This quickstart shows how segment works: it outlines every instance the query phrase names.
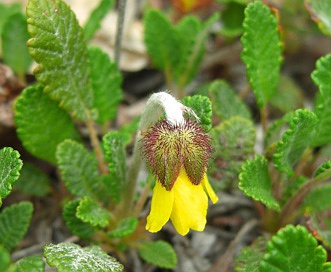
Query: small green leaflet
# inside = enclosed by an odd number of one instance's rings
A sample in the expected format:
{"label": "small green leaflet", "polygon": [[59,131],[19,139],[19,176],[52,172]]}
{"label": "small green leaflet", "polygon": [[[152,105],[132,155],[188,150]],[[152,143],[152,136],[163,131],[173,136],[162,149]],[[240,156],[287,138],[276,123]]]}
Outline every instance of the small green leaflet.
{"label": "small green leaflet", "polygon": [[1,245],[0,246],[0,271],[6,271],[7,268],[10,264],[10,254],[8,250]]}
{"label": "small green leaflet", "polygon": [[78,245],[71,243],[61,243],[57,245],[51,244],[44,246],[44,255],[49,265],[56,268],[58,272],[102,272],[119,272],[123,271],[123,265],[116,261],[116,259],[108,255],[97,246],[91,246],[83,248]]}
{"label": "small green leaflet", "polygon": [[174,68],[180,56],[178,49],[177,35],[176,34],[171,23],[165,15],[163,15],[161,11],[155,10],[148,10],[144,17],[144,23],[145,29],[144,38],[148,53],[151,57],[155,66],[160,69],[166,73],[170,73],[170,69]]}
{"label": "small green leaflet", "polygon": [[289,225],[277,232],[268,243],[266,252],[260,264],[260,272],[268,272],[272,271],[287,272],[303,272],[301,271],[327,272],[331,272],[331,264],[327,260],[327,254],[325,250],[322,246],[318,246],[317,240],[309,233],[307,229],[299,225],[295,227],[293,225]]}
{"label": "small green leaflet", "polygon": [[107,226],[111,217],[108,211],[102,207],[95,201],[92,198],[88,197],[83,197],[85,198],[81,199],[76,212],[77,217],[80,219],[84,222],[88,223],[93,226],[96,227],[98,226],[103,228]]}
{"label": "small green leaflet", "polygon": [[27,48],[26,43],[29,38],[29,33],[28,35],[27,28],[26,17],[21,13],[16,13],[9,17],[6,22],[3,26],[2,33],[2,47],[3,61],[11,67],[16,74],[22,79],[32,63],[32,59],[28,52]]}
{"label": "small green leaflet", "polygon": [[43,93],[43,86],[32,86],[25,89],[18,99],[15,104],[15,115],[14,119],[17,127],[17,133],[22,142],[24,147],[32,154],[55,165],[56,163],[55,153],[57,145],[66,139],[80,140],[80,136],[69,114],[60,108],[56,102],[50,99],[47,95]]}
{"label": "small green leaflet", "polygon": [[16,272],[40,272],[44,272],[45,266],[45,264],[41,256],[33,255],[32,256],[28,256],[23,258],[16,262]]}
{"label": "small green leaflet", "polygon": [[14,3],[10,5],[6,4],[0,3],[0,35],[1,37],[2,33],[3,26],[6,22],[8,18],[9,17],[14,14],[17,13],[22,13],[22,5],[19,3]]}
{"label": "small green leaflet", "polygon": [[106,134],[103,138],[102,142],[105,153],[105,159],[108,163],[109,177],[105,182],[108,182],[109,192],[114,202],[118,203],[121,198],[124,188],[126,184],[126,155],[124,146],[120,132],[112,131]]}
{"label": "small green leaflet", "polygon": [[66,140],[57,146],[56,156],[61,175],[68,189],[73,195],[78,196],[89,196],[98,199],[98,192],[100,189],[101,183],[95,182],[99,175],[98,170],[98,163],[96,158],[94,154],[87,151],[83,145],[74,141],[70,140]]}
{"label": "small green leaflet", "polygon": [[108,237],[124,237],[133,233],[136,229],[138,225],[138,219],[134,217],[129,217],[121,220],[118,224],[115,229],[108,233]]}
{"label": "small green leaflet", "polygon": [[234,91],[227,82],[221,80],[217,80],[212,83],[209,88],[209,92],[211,96],[212,104],[213,105],[215,114],[224,121],[234,116],[240,116],[249,119],[251,118],[251,114],[249,110],[242,100],[241,101]]}
{"label": "small green leaflet", "polygon": [[331,2],[328,0],[317,0],[319,1],[313,0],[306,0],[306,6],[312,17],[317,24],[321,31],[326,35],[331,36]]}
{"label": "small green leaflet", "polygon": [[92,39],[96,31],[100,28],[101,24],[101,22],[103,19],[107,14],[112,7],[113,5],[113,0],[101,0],[99,5],[93,10],[90,16],[83,29],[85,39],[88,40]]}
{"label": "small green leaflet", "polygon": [[316,68],[312,74],[312,78],[314,82],[319,88],[319,93],[317,94],[314,102],[316,115],[319,119],[319,121],[316,134],[312,145],[315,147],[325,145],[331,142],[331,135],[329,129],[331,125],[331,55],[326,55],[318,60],[316,64]]}
{"label": "small green leaflet", "polygon": [[2,204],[2,198],[4,198],[9,195],[12,189],[12,184],[17,181],[19,177],[21,168],[23,164],[20,158],[20,154],[15,150],[9,147],[4,147],[4,148],[0,150],[0,208]]}
{"label": "small green leaflet", "polygon": [[262,236],[260,236],[249,246],[242,249],[238,257],[236,258],[235,263],[235,271],[238,272],[259,272],[259,264],[264,254],[267,240]]}
{"label": "small green leaflet", "polygon": [[14,185],[14,188],[19,190],[29,195],[34,196],[39,196],[39,197],[47,195],[50,191],[51,190],[50,181],[49,177],[42,171],[32,164],[28,162],[26,164],[25,162],[21,171],[21,174],[18,180]]}
{"label": "small green leaflet", "polygon": [[315,188],[313,188],[305,198],[304,200],[303,207],[310,213],[323,211],[331,207],[331,197],[330,199],[331,191],[331,186],[330,184],[326,184]]}
{"label": "small green leaflet", "polygon": [[281,47],[276,18],[269,8],[257,0],[247,6],[245,10],[245,18],[243,23],[244,33],[241,39],[243,49],[241,57],[246,66],[246,70],[249,81],[256,97],[259,108],[263,108],[273,95],[275,92],[279,81],[281,58]]}
{"label": "small green leaflet", "polygon": [[33,205],[29,202],[23,201],[21,202],[10,206],[3,209],[0,214],[0,245],[3,245],[6,249],[10,250],[17,246],[17,244],[21,241],[25,234],[29,226],[32,215],[33,209]]}
{"label": "small green leaflet", "polygon": [[94,232],[95,232],[95,228],[93,227],[88,223],[83,222],[83,221],[76,216],[77,208],[80,202],[81,201],[77,199],[69,202],[64,206],[62,215],[66,225],[73,234],[83,239],[89,239]]}
{"label": "small green leaflet", "polygon": [[94,99],[93,108],[97,110],[97,116],[96,121],[101,124],[111,120],[116,116],[117,112],[117,107],[122,98],[122,89],[121,91],[122,76],[117,67],[116,63],[110,61],[109,56],[100,49],[96,47],[89,47],[88,49],[90,69],[91,73],[91,79],[93,90],[94,95]]}
{"label": "small green leaflet", "polygon": [[150,242],[146,241],[146,242],[141,243],[138,249],[140,255],[145,261],[154,265],[156,265],[162,268],[166,268],[170,269],[175,267],[177,264],[177,258],[176,254],[174,250],[170,244],[164,241],[158,240],[159,241]]}
{"label": "small green leaflet", "polygon": [[183,17],[183,19],[172,29],[177,35],[178,50],[180,58],[177,61],[176,66],[172,67],[175,69],[175,79],[177,84],[180,89],[184,88],[187,84],[191,82],[195,75],[197,74],[199,67],[204,55],[206,41],[208,37],[210,27],[215,21],[219,19],[219,15],[216,13],[208,19],[204,24],[198,18],[191,15]]}
{"label": "small green leaflet", "polygon": [[28,18],[28,31],[32,38],[28,42],[29,53],[38,64],[34,71],[37,80],[45,86],[44,91],[49,94],[51,98],[59,102],[60,106],[81,120],[85,120],[89,117],[87,113],[93,104],[93,98],[88,61],[88,53],[83,32],[74,14],[63,0],[58,0],[51,1],[47,0],[29,0],[26,11]]}
{"label": "small green leaflet", "polygon": [[210,99],[206,96],[199,95],[196,95],[192,96],[186,96],[181,102],[186,106],[192,109],[199,118],[200,124],[204,129],[207,133],[212,127],[211,123],[212,111],[212,107]]}
{"label": "small green leaflet", "polygon": [[266,158],[260,155],[256,155],[254,160],[247,160],[242,167],[242,171],[239,176],[239,187],[244,193],[246,195],[253,198],[254,200],[259,201],[266,205],[270,209],[278,211],[280,210],[279,204],[272,194],[271,185],[271,180],[268,171],[268,162]]}
{"label": "small green leaflet", "polygon": [[331,177],[331,160],[328,160],[318,167],[314,174],[314,179],[317,181],[325,180]]}
{"label": "small green leaflet", "polygon": [[283,134],[282,139],[277,145],[277,152],[274,156],[275,167],[280,171],[287,173],[289,176],[294,174],[293,168],[294,164],[298,161],[305,150],[309,147],[311,143],[314,138],[315,132],[316,127],[318,123],[318,120],[315,114],[311,111],[304,109],[298,109],[294,114],[290,122],[290,128]]}

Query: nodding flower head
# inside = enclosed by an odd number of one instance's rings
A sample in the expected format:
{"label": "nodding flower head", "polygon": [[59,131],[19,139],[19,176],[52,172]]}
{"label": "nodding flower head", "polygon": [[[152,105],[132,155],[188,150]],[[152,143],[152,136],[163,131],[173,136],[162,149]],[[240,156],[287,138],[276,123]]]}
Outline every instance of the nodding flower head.
{"label": "nodding flower head", "polygon": [[201,182],[207,167],[209,159],[211,155],[212,149],[209,136],[197,122],[188,118],[182,123],[172,124],[164,119],[151,126],[143,135],[141,148],[145,159],[152,173],[157,177],[159,181],[166,190],[171,190],[180,172],[181,168],[185,169],[187,175],[191,183],[197,185]]}

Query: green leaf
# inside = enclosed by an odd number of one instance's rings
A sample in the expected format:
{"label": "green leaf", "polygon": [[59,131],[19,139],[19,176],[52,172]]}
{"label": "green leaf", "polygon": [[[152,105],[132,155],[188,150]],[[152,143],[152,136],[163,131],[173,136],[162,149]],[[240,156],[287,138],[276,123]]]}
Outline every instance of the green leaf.
{"label": "green leaf", "polygon": [[35,256],[31,256],[25,257],[16,262],[16,268],[17,272],[32,272],[30,271],[37,272],[44,272],[45,266],[45,264],[41,256],[33,255]]}
{"label": "green leaf", "polygon": [[238,181],[238,174],[240,173],[242,164],[254,154],[254,150],[256,135],[254,124],[249,120],[239,116],[235,116],[223,122],[219,125],[213,128],[210,132],[215,151],[213,154],[213,159],[211,162],[211,167],[210,171],[216,173],[216,176],[222,176],[222,183],[227,184]]}
{"label": "green leaf", "polygon": [[74,14],[63,0],[58,0],[51,1],[45,0],[30,0],[27,6],[28,26],[28,30],[32,38],[27,43],[31,55],[38,65],[34,71],[37,80],[45,86],[45,92],[49,94],[52,99],[60,102],[60,106],[81,120],[85,120],[88,118],[87,113],[93,104],[93,95],[89,76],[88,53],[83,33]]}
{"label": "green leaf", "polygon": [[259,264],[264,254],[266,246],[266,239],[261,236],[254,241],[252,245],[249,246],[242,249],[238,257],[236,258],[235,263],[235,271],[246,272],[259,272]]}
{"label": "green leaf", "polygon": [[47,95],[43,94],[43,88],[40,86],[32,86],[25,89],[16,102],[15,107],[15,123],[17,127],[17,133],[22,142],[24,147],[32,154],[53,164],[56,164],[55,153],[57,145],[66,139],[72,139],[77,140],[81,138],[76,128],[74,123],[68,113],[59,108],[56,102],[51,100]]}
{"label": "green leaf", "polygon": [[101,22],[107,14],[112,7],[113,5],[113,0],[101,0],[99,5],[93,10],[90,16],[83,29],[85,39],[88,40],[92,39],[96,31],[100,28],[101,24]]}
{"label": "green leaf", "polygon": [[107,226],[111,217],[108,211],[102,207],[95,201],[92,198],[88,197],[84,197],[80,202],[77,208],[76,214],[78,218],[82,220],[82,221],[90,224],[95,227],[99,226],[103,228]]}
{"label": "green leaf", "polygon": [[126,185],[126,154],[124,146],[120,132],[111,131],[106,134],[103,138],[103,147],[105,151],[105,159],[108,164],[109,174],[109,178],[104,182],[108,182],[104,185],[108,190],[114,202],[118,203],[120,200],[124,190],[124,186]]}
{"label": "green leaf", "polygon": [[98,198],[98,193],[102,184],[95,182],[98,177],[98,163],[96,158],[94,154],[90,153],[85,149],[83,145],[71,140],[66,140],[57,146],[56,156],[62,179],[63,179],[68,189],[73,195],[78,196],[89,196],[93,198]]}
{"label": "green leaf", "polygon": [[292,79],[288,76],[281,76],[280,81],[280,83],[277,89],[277,90],[271,98],[270,101],[271,104],[285,114],[293,110],[299,109],[300,108],[304,108],[303,102],[304,98],[302,93],[300,89],[295,83],[293,79]]}
{"label": "green leaf", "polygon": [[309,222],[309,228],[314,232],[314,236],[327,247],[330,248],[331,246],[331,223],[330,216],[329,218],[330,209],[328,209],[322,212],[313,212],[309,208],[305,210],[306,214],[306,215],[309,214],[309,217],[307,216],[307,225]]}
{"label": "green leaf", "polygon": [[144,38],[148,53],[152,59],[154,65],[158,68],[162,70],[166,73],[171,73],[170,69],[173,69],[178,62],[180,54],[178,50],[179,46],[176,33],[173,26],[165,15],[163,15],[161,11],[157,10],[148,10],[144,17],[144,25],[145,29]]}
{"label": "green leaf", "polygon": [[167,268],[169,269],[174,268],[177,264],[177,258],[176,254],[174,250],[170,244],[164,241],[158,240],[159,241],[151,242],[145,242],[141,243],[138,249],[140,256],[147,262],[162,268]]}
{"label": "green leaf", "polygon": [[10,254],[7,249],[0,245],[0,271],[6,271],[6,270],[10,263]]}
{"label": "green leaf", "polygon": [[239,98],[229,84],[222,80],[218,80],[213,82],[209,88],[209,91],[214,109],[216,115],[223,120],[226,120],[234,116],[240,116],[251,120],[251,114],[249,110],[245,104]]}
{"label": "green leaf", "polygon": [[21,173],[21,174],[17,182],[15,183],[14,188],[19,190],[29,195],[33,196],[37,196],[39,197],[47,195],[50,191],[51,187],[50,184],[50,180],[48,176],[42,171],[32,164],[30,163],[24,163]]}
{"label": "green leaf", "polygon": [[309,194],[305,197],[303,205],[307,210],[318,212],[323,211],[331,207],[331,200],[330,196],[331,192],[331,186],[330,184],[326,184],[315,188],[310,191]]}
{"label": "green leaf", "polygon": [[88,51],[90,63],[91,78],[94,95],[94,99],[93,108],[97,109],[98,113],[96,120],[98,123],[103,124],[108,121],[109,121],[115,117],[117,112],[117,107],[122,98],[122,89],[121,91],[122,76],[119,71],[117,67],[116,63],[110,61],[109,56],[100,49],[95,47],[90,47]]}
{"label": "green leaf", "polygon": [[317,1],[311,0],[306,0],[306,6],[312,17],[317,24],[321,31],[326,35],[331,36],[331,2],[327,0],[321,0]]}
{"label": "green leaf", "polygon": [[265,157],[256,154],[254,160],[247,160],[245,164],[242,167],[242,171],[239,176],[239,187],[244,193],[246,195],[253,198],[254,200],[259,201],[266,205],[270,209],[278,211],[280,210],[279,204],[272,194],[271,185],[271,180],[268,171],[268,162]]}
{"label": "green leaf", "polygon": [[74,200],[69,202],[64,206],[63,213],[62,215],[66,225],[70,230],[72,233],[83,239],[89,239],[95,231],[94,227],[93,227],[89,224],[84,222],[76,216],[77,209],[80,203],[80,200]]}
{"label": "green leaf", "polygon": [[16,13],[22,13],[22,11],[23,9],[21,4],[19,3],[14,3],[10,5],[6,4],[0,3],[0,37],[2,34],[3,26],[6,22],[8,18],[12,15]]}
{"label": "green leaf", "polygon": [[314,82],[319,88],[319,92],[315,99],[315,111],[319,121],[316,134],[312,146],[321,146],[327,144],[331,142],[331,135],[329,132],[329,128],[331,125],[331,55],[326,55],[318,60],[316,64],[316,68],[312,74],[312,78]]}
{"label": "green leaf", "polygon": [[136,229],[138,225],[138,219],[134,217],[129,217],[121,220],[118,224],[115,229],[108,233],[108,235],[110,238],[119,237],[124,237],[133,233]]}
{"label": "green leaf", "polygon": [[21,168],[23,164],[20,158],[20,154],[15,150],[9,147],[5,147],[0,150],[0,207],[2,204],[2,198],[4,198],[9,195],[12,189],[12,184],[17,181],[19,177]]}
{"label": "green leaf", "polygon": [[294,112],[289,112],[282,117],[278,119],[268,128],[267,133],[265,137],[265,146],[268,147],[272,145],[274,145],[281,140],[282,133],[284,130],[284,129],[290,122],[293,118]]}
{"label": "green leaf", "polygon": [[306,149],[311,143],[314,138],[315,132],[316,127],[318,122],[316,115],[312,112],[308,110],[304,109],[298,109],[294,114],[294,115],[290,121],[290,125],[289,129],[285,131],[282,137],[282,141],[278,142],[277,147],[277,152],[274,156],[275,167],[280,171],[287,173],[289,176],[294,174],[293,168],[294,164],[298,161],[303,153]]}
{"label": "green leaf", "polygon": [[180,54],[178,61],[178,64],[174,67],[175,78],[180,90],[181,89],[184,88],[187,84],[191,82],[195,75],[196,75],[204,55],[206,42],[209,32],[210,27],[219,17],[216,12],[212,17],[207,20],[203,25],[195,16],[185,16],[174,28],[177,33],[178,47]]}
{"label": "green leaf", "polygon": [[327,179],[331,177],[331,160],[328,160],[318,167],[314,174],[314,179],[317,181],[319,181]]}
{"label": "green leaf", "polygon": [[32,215],[33,209],[33,205],[29,202],[23,201],[19,203],[11,205],[11,206],[4,208],[0,214],[0,245],[3,245],[6,249],[10,250],[17,246],[17,244],[21,241],[25,234],[29,226]]}
{"label": "green leaf", "polygon": [[327,258],[327,254],[323,247],[318,245],[317,241],[304,227],[299,225],[295,227],[293,225],[289,225],[278,231],[267,244],[267,250],[260,264],[260,272],[298,272],[307,271],[322,272],[331,271],[331,264],[326,262]]}
{"label": "green leaf", "polygon": [[44,255],[46,258],[47,262],[51,267],[55,266],[58,272],[82,272],[80,271],[89,272],[119,272],[123,271],[123,265],[117,262],[116,259],[108,255],[97,246],[93,246],[82,248],[78,245],[71,243],[61,243],[57,245],[51,244],[44,246]]}
{"label": "green leaf", "polygon": [[212,113],[212,107],[210,99],[206,96],[199,95],[196,95],[192,96],[185,96],[181,102],[186,106],[192,109],[199,118],[200,122],[200,124],[204,129],[207,133],[212,127],[211,121]]}
{"label": "green leaf", "polygon": [[244,19],[244,11],[245,5],[232,1],[227,5],[221,13],[222,29],[221,27],[220,33],[221,35],[229,38],[233,38],[238,36],[242,34],[243,30],[242,24]]}
{"label": "green leaf", "polygon": [[245,10],[245,17],[243,25],[244,29],[244,33],[241,40],[243,46],[242,59],[246,66],[246,72],[253,90],[255,94],[259,108],[263,108],[266,103],[268,102],[275,92],[278,84],[280,71],[281,57],[281,47],[277,24],[277,20],[268,7],[260,2],[256,1],[247,6]]}
{"label": "green leaf", "polygon": [[3,61],[11,67],[15,73],[22,77],[29,68],[32,63],[32,59],[28,52],[27,48],[26,43],[29,38],[29,33],[28,35],[27,28],[26,17],[21,13],[16,13],[9,17],[6,22],[3,26],[2,33],[2,45]]}

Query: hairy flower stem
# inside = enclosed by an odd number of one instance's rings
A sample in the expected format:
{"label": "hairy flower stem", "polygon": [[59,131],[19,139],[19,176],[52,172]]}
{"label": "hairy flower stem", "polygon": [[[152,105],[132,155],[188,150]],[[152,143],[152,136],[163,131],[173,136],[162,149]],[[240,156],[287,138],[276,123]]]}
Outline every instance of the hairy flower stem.
{"label": "hairy flower stem", "polygon": [[92,120],[89,111],[88,114],[88,118],[85,122],[86,125],[88,129],[91,142],[93,149],[96,155],[96,157],[98,161],[99,169],[102,174],[107,174],[108,172],[107,166],[106,166],[101,148],[100,149],[100,144],[96,131],[94,127],[94,124]]}
{"label": "hairy flower stem", "polygon": [[148,176],[148,177],[144,188],[135,206],[134,212],[134,216],[137,217],[138,217],[143,208],[146,201],[149,196],[151,183],[154,179],[155,178],[151,175]]}
{"label": "hairy flower stem", "polygon": [[131,164],[128,174],[128,181],[126,186],[126,190],[123,197],[123,201],[120,210],[119,216],[123,218],[129,215],[132,211],[136,182],[138,177],[139,172],[142,162],[139,149],[140,145],[139,141],[141,136],[140,137],[140,132],[138,129],[138,134],[137,134],[134,147]]}

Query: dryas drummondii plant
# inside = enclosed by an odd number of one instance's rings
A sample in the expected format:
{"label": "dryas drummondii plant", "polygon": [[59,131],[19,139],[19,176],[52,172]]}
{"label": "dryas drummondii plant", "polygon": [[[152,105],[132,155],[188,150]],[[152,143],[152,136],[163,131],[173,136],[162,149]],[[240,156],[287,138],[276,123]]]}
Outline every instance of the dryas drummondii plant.
{"label": "dryas drummondii plant", "polygon": [[[208,132],[211,127],[211,105],[209,99],[201,96],[187,97],[180,103],[167,93],[159,93],[151,96],[137,128],[137,122],[119,131],[109,131],[109,122],[116,117],[118,105],[122,96],[121,86],[122,78],[115,63],[100,48],[88,46],[86,41],[91,38],[105,12],[105,6],[108,10],[113,5],[111,0],[103,0],[93,13],[85,26],[81,29],[74,14],[64,1],[30,0],[26,8],[28,29],[30,38],[27,42],[29,53],[37,64],[34,70],[37,84],[26,88],[15,102],[15,122],[18,134],[25,148],[32,154],[58,168],[60,177],[69,192],[63,196],[63,220],[73,234],[86,241],[91,246],[83,247],[76,244],[67,242],[45,245],[43,252],[48,265],[53,266],[59,271],[122,271],[123,266],[106,253],[115,254],[124,265],[126,261],[123,252],[128,248],[135,248],[146,262],[165,268],[173,268],[177,263],[176,255],[171,245],[164,241],[151,241],[145,229],[156,233],[170,218],[179,234],[186,235],[190,229],[201,231],[205,228],[208,203],[208,196],[215,203],[218,199],[208,181],[206,173],[212,149]],[[136,201],[135,189],[139,170],[144,155],[152,172],[157,177],[150,215],[147,220],[140,214],[147,199],[153,176],[147,179],[145,188]],[[130,143],[131,133],[138,129],[131,166],[127,171],[125,146]],[[81,131],[76,128],[79,125],[87,128],[91,150],[87,148]],[[28,180],[38,175],[36,168],[28,166],[24,178]],[[40,257],[31,261],[31,266],[35,265],[41,272]],[[165,206],[166,210],[160,210],[159,203],[166,200],[169,205]],[[162,135],[151,135],[163,126]],[[161,107],[165,113],[165,117],[156,115]],[[21,190],[34,191],[25,187],[21,181]],[[175,162],[171,156],[178,156],[179,160]],[[96,126],[101,127],[101,133],[97,133]],[[173,147],[161,149],[161,145]],[[151,146],[158,145],[158,150]]]}
{"label": "dryas drummondii plant", "polygon": [[[113,0],[102,0],[84,27],[80,27],[74,14],[62,0],[29,0],[26,10],[29,36],[28,47],[30,55],[37,64],[34,72],[38,83],[26,88],[17,100],[15,106],[15,121],[18,134],[25,148],[32,154],[56,167],[68,191],[63,197],[63,220],[73,234],[85,241],[86,247],[67,242],[46,245],[43,250],[47,263],[60,271],[122,271],[124,266],[109,255],[114,255],[125,265],[125,249],[136,249],[145,261],[164,268],[176,267],[176,256],[172,247],[163,240],[151,241],[147,231],[158,232],[169,219],[178,232],[184,236],[190,229],[201,231],[205,227],[208,198],[215,203],[218,199],[208,181],[217,186],[217,177],[222,176],[222,185],[238,185],[245,195],[254,199],[259,210],[264,231],[274,234],[271,239],[261,238],[241,253],[236,264],[237,271],[331,271],[330,263],[326,262],[326,252],[317,240],[327,247],[331,245],[327,212],[331,205],[330,192],[331,163],[328,159],[330,151],[331,56],[327,55],[318,60],[312,77],[319,90],[312,110],[295,108],[296,103],[286,103],[296,96],[282,86],[284,78],[280,76],[282,47],[278,18],[269,7],[257,1],[247,5],[242,30],[242,59],[245,64],[250,85],[255,95],[263,126],[264,140],[262,153],[254,154],[256,131],[249,109],[225,81],[218,80],[209,84],[208,93],[212,102],[205,96],[184,97],[184,92],[197,73],[203,57],[209,28],[218,18],[216,14],[203,23],[194,16],[186,16],[174,26],[160,11],[147,11],[145,15],[145,42],[154,65],[165,72],[168,88],[177,92],[180,102],[165,92],[152,95],[138,125],[137,121],[117,131],[108,131],[110,122],[116,117],[118,105],[122,97],[121,85],[122,77],[116,66],[101,49],[88,46],[87,42],[94,34],[107,10],[111,8]],[[29,256],[15,262],[10,260],[10,253],[26,233],[33,210],[32,204],[26,201],[4,208],[0,214],[0,261],[0,271],[21,271],[25,268],[35,271],[45,271],[42,256]],[[50,183],[47,177],[31,164],[22,164],[18,152],[10,148],[5,148],[0,151],[0,200],[9,194],[13,183],[22,191],[39,196],[50,193]],[[305,2],[325,34],[330,35],[331,10],[327,0]],[[140,194],[135,192],[138,173],[142,163],[142,157],[153,174],[148,177]],[[125,146],[130,142],[132,132],[137,131],[132,160],[127,170]],[[285,116],[275,121],[268,120],[269,104],[282,109]],[[147,218],[141,213],[155,179],[150,212]],[[21,78],[28,65],[17,66],[8,56],[7,62]],[[215,115],[222,121],[212,127],[212,105]],[[87,128],[89,139],[84,138],[78,126]],[[10,31],[3,28],[2,41],[10,44],[6,36]],[[307,219],[306,226],[295,226],[303,217]],[[250,2],[233,0],[241,5]],[[97,133],[96,126],[102,131]]]}

